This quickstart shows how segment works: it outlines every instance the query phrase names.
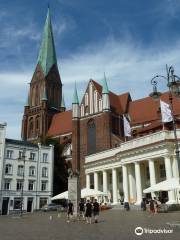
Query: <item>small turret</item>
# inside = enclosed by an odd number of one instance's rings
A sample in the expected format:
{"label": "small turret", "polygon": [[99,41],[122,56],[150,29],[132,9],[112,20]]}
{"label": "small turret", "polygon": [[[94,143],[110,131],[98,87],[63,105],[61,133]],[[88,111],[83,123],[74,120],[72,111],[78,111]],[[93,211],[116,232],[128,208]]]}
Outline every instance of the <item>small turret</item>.
{"label": "small turret", "polygon": [[109,91],[106,78],[105,74],[104,72],[104,77],[102,87],[103,85],[102,93],[103,107],[103,111],[110,111],[110,104],[109,95]]}
{"label": "small turret", "polygon": [[80,114],[79,105],[78,92],[77,94],[76,82],[75,84],[74,93],[73,97],[72,108],[73,113],[72,114],[73,118],[79,118]]}
{"label": "small turret", "polygon": [[41,100],[42,101],[47,101],[48,100],[46,90],[45,86],[44,88],[43,94]]}
{"label": "small turret", "polygon": [[61,102],[61,106],[60,109],[61,107],[61,112],[62,112],[66,111],[65,100],[64,101],[64,96],[63,94]]}

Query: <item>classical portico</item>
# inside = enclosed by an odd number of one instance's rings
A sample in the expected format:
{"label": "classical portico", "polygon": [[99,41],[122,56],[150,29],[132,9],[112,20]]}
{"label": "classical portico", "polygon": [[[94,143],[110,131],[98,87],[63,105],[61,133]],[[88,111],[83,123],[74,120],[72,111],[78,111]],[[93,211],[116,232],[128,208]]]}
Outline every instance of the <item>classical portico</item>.
{"label": "classical portico", "polygon": [[[127,201],[133,204],[139,205],[143,197],[145,197],[143,190],[157,183],[173,177],[179,177],[177,161],[175,154],[173,139],[173,133],[170,131],[161,131],[161,132],[150,134],[150,135],[131,140],[122,144],[116,148],[95,154],[86,157],[85,162],[86,184],[87,187],[92,186],[97,190],[102,190],[108,194],[108,200],[114,204],[118,203],[122,200]],[[167,192],[167,203],[170,204],[177,203],[178,200],[174,190]],[[151,193],[152,198],[156,196],[155,193]],[[180,131],[178,131],[178,135],[180,136]],[[100,181],[99,175],[102,176]],[[93,175],[93,177],[89,176]]]}

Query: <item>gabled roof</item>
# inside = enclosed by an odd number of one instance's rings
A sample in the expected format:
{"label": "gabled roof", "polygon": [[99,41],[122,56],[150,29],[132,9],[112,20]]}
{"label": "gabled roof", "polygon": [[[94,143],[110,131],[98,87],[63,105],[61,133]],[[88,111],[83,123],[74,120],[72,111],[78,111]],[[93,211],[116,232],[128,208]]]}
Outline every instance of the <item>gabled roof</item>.
{"label": "gabled roof", "polygon": [[57,61],[55,49],[53,34],[51,20],[49,7],[48,10],[45,24],[44,29],[41,46],[40,49],[38,58],[38,62],[42,69],[45,76],[46,76],[53,65],[56,64],[57,66]]}
{"label": "gabled roof", "polygon": [[55,136],[64,134],[72,132],[72,112],[71,110],[63,112],[59,113],[58,113],[53,116],[51,124],[47,134],[49,136]]}
{"label": "gabled roof", "polygon": [[[112,92],[108,90],[109,92],[110,103],[111,107],[113,107],[115,111],[119,113],[123,113],[123,110],[121,104],[121,99],[124,99],[119,97],[119,96]],[[102,96],[102,89],[103,89],[101,85],[94,80],[91,79],[91,80],[93,83],[96,89],[101,96]]]}

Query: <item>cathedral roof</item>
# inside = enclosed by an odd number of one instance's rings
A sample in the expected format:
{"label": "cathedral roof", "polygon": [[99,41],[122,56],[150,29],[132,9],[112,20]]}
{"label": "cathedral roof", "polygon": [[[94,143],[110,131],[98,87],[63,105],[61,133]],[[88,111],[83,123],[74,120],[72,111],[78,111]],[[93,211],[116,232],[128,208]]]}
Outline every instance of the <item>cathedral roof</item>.
{"label": "cathedral roof", "polygon": [[[151,129],[154,131],[162,128],[161,118],[161,114],[160,110],[159,101],[154,101],[151,97],[147,97],[140,99],[132,101],[129,92],[117,96],[114,92],[109,92],[110,103],[111,105],[112,111],[115,111],[120,114],[128,113],[129,114],[131,126],[134,126],[135,131],[140,134],[151,131]],[[58,113],[53,116],[52,122],[48,132],[48,136],[57,136],[72,132],[72,111],[70,110],[64,112]],[[173,99],[173,107],[175,116],[180,115],[180,99],[174,96]],[[95,81],[91,79],[98,93],[102,96],[102,86]],[[168,103],[169,102],[168,93],[163,93],[161,97],[162,100]]]}
{"label": "cathedral roof", "polygon": [[64,134],[72,132],[72,112],[71,110],[63,112],[59,113],[58,113],[53,116],[51,124],[47,134],[49,136],[55,136]]}
{"label": "cathedral roof", "polygon": [[58,63],[57,62],[55,48],[53,34],[51,20],[49,7],[48,9],[47,16],[46,18],[43,35],[41,44],[38,58],[38,62],[40,65],[42,69],[45,76],[46,76],[53,65]]}

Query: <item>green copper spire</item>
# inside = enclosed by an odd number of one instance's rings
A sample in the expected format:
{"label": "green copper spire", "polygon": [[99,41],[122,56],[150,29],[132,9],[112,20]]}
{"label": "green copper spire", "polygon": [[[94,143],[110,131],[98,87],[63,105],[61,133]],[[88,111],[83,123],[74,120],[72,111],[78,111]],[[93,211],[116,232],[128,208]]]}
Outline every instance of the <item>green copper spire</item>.
{"label": "green copper spire", "polygon": [[61,108],[65,108],[63,109],[67,108],[65,107],[64,94],[62,97],[61,104]]}
{"label": "green copper spire", "polygon": [[43,94],[41,100],[43,101],[47,101],[48,100],[46,90],[44,86],[44,89]]}
{"label": "green copper spire", "polygon": [[75,104],[79,104],[79,101],[77,92],[76,83],[75,84],[74,93],[73,98],[73,102],[71,103]]}
{"label": "green copper spire", "polygon": [[103,86],[102,94],[109,94],[109,90],[108,87],[105,73],[104,72],[104,77],[102,86]]}
{"label": "green copper spire", "polygon": [[46,76],[53,65],[56,64],[57,66],[57,62],[55,48],[53,35],[51,22],[50,11],[48,6],[48,10],[45,24],[44,29],[42,41],[40,49],[38,58],[38,62],[40,65],[43,71],[45,76]]}

